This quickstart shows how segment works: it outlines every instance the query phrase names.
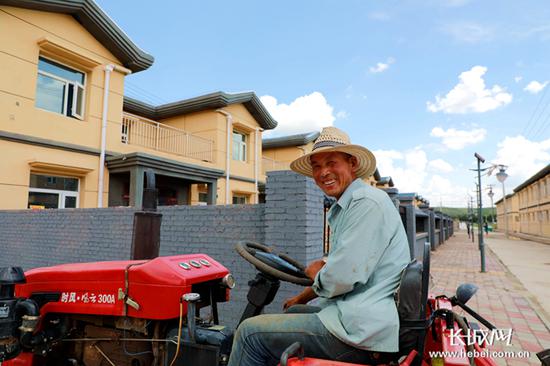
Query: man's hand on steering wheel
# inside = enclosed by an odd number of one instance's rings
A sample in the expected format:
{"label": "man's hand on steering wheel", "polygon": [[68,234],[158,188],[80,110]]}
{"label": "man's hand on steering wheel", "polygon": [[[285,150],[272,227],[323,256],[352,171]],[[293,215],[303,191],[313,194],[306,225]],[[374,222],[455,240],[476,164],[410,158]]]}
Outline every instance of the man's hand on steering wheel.
{"label": "man's hand on steering wheel", "polygon": [[[317,296],[311,287],[306,287],[301,293],[297,295],[286,300],[283,305],[283,309],[286,311],[291,306],[299,304],[306,304],[310,301],[317,297]],[[304,271],[307,276],[312,280],[314,280],[317,274],[325,264],[325,260],[321,259],[310,263]]]}

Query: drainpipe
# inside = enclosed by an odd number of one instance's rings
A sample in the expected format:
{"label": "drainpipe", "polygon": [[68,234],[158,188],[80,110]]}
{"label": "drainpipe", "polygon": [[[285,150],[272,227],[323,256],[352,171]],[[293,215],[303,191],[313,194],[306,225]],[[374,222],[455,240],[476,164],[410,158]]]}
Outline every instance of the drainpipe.
{"label": "drainpipe", "polygon": [[229,183],[230,171],[230,148],[232,132],[232,127],[233,119],[232,115],[228,112],[222,109],[217,109],[216,111],[222,114],[226,117],[227,125],[226,158],[226,184],[225,189],[226,193],[225,198],[225,204],[228,205],[230,197],[230,187]]}
{"label": "drainpipe", "polygon": [[107,128],[108,106],[109,91],[110,85],[110,80],[111,72],[115,70],[119,71],[126,75],[130,74],[131,71],[123,67],[111,64],[105,66],[104,92],[103,99],[102,123],[101,134],[101,148],[99,166],[98,189],[98,199],[97,204],[98,208],[103,207],[104,175],[105,154],[106,148],[106,134]]}
{"label": "drainpipe", "polygon": [[255,132],[255,161],[254,159],[255,164],[254,169],[255,191],[255,204],[259,203],[259,192],[258,188],[259,166],[259,135],[260,129],[256,127]]}

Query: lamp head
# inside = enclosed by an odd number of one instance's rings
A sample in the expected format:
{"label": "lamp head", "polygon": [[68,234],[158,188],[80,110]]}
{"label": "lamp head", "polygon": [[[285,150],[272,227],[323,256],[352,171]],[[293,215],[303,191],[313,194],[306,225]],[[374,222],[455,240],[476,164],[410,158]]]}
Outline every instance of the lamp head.
{"label": "lamp head", "polygon": [[501,167],[499,173],[496,174],[496,176],[499,182],[503,183],[507,178],[508,176],[509,175],[505,173],[505,169]]}

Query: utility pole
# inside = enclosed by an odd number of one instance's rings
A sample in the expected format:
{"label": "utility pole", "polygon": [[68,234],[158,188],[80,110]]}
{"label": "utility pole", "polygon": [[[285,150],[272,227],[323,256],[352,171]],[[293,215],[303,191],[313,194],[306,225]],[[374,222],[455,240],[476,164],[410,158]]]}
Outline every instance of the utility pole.
{"label": "utility pole", "polygon": [[491,224],[493,227],[494,230],[494,211],[493,198],[494,194],[492,190],[493,186],[494,185],[489,184],[488,187],[489,190],[488,195],[490,197],[491,203]]}
{"label": "utility pole", "polygon": [[470,196],[470,215],[471,229],[472,237],[471,235],[472,243],[474,243],[475,242],[474,237],[475,237],[474,232],[474,228],[473,224],[474,224],[473,205],[473,197]]}
{"label": "utility pole", "polygon": [[485,251],[483,239],[482,216],[482,206],[481,183],[481,169],[480,164],[485,162],[485,158],[476,153],[474,155],[477,160],[478,190],[478,227],[479,247],[481,258],[481,272],[486,272],[485,267]]}
{"label": "utility pole", "polygon": [[505,234],[506,239],[508,239],[508,224],[507,209],[506,194],[505,189],[504,182],[508,176],[509,175],[505,173],[506,166],[502,165],[499,165],[499,173],[496,174],[497,178],[498,181],[502,183],[503,196],[504,212]]}

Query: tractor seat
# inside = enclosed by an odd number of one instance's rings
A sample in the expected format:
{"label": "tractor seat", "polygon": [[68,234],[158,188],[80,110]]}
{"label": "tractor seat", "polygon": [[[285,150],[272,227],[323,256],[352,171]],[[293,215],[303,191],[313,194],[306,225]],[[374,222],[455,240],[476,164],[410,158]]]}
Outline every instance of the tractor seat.
{"label": "tractor seat", "polygon": [[399,316],[400,322],[399,348],[398,357],[406,355],[413,349],[422,355],[424,348],[425,335],[427,326],[426,313],[426,309],[428,298],[430,263],[430,244],[425,242],[422,262],[419,262],[416,258],[411,261],[402,272],[399,286],[394,295]]}

